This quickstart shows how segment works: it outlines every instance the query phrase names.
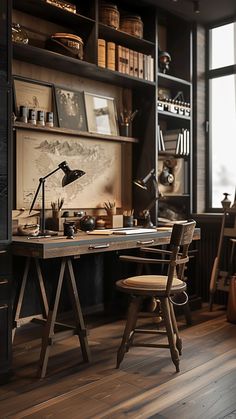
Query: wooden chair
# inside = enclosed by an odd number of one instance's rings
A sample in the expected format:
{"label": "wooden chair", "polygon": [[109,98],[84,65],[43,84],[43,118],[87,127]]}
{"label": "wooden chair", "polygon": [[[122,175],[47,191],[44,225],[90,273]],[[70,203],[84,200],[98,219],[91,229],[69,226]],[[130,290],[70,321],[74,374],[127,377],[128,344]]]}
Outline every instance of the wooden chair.
{"label": "wooden chair", "polygon": [[[171,236],[170,245],[170,251],[155,249],[162,254],[168,255],[169,259],[150,259],[150,263],[163,263],[168,264],[168,275],[140,275],[117,281],[116,286],[121,292],[128,293],[131,297],[131,301],[128,310],[127,320],[121,343],[117,355],[117,363],[116,367],[119,368],[125,354],[129,350],[130,346],[138,346],[164,348],[169,348],[172,360],[176,368],[176,372],[179,372],[179,357],[182,351],[182,341],[179,335],[178,329],[173,308],[174,298],[185,292],[187,302],[186,285],[184,278],[184,271],[186,263],[189,261],[188,252],[189,246],[192,241],[194,230],[196,224],[194,220],[181,224],[174,224]],[[143,300],[148,297],[153,297],[159,301],[165,330],[145,330],[136,328],[136,325]],[[158,343],[154,344],[144,343],[134,343],[134,333],[167,334],[168,343]]]}
{"label": "wooden chair", "polygon": [[210,311],[212,311],[215,292],[218,290],[226,292],[229,292],[229,286],[232,275],[236,272],[235,260],[236,236],[236,205],[224,211],[221,224],[221,228],[217,252],[213,265],[211,274],[209,292],[210,290],[210,298],[209,307]]}

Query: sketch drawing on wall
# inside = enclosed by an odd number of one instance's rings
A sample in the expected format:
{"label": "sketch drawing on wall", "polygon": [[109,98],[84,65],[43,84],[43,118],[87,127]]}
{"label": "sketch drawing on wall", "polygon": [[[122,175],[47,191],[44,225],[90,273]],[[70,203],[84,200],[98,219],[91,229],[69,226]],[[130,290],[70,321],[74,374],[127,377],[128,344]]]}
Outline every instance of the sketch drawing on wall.
{"label": "sketch drawing on wall", "polygon": [[[121,185],[122,149],[121,144],[117,142],[106,142],[108,141],[86,139],[55,134],[45,132],[44,136],[39,132],[30,132],[26,130],[18,130],[16,139],[17,147],[16,200],[17,208],[29,208],[32,202],[33,196],[38,184],[38,179],[43,176],[49,171],[54,169],[61,161],[66,160],[71,167],[78,167],[87,174],[82,177],[80,182],[75,182],[61,189],[61,173],[57,173],[47,181],[45,194],[46,204],[46,208],[51,208],[51,202],[63,195],[65,208],[90,208],[103,207],[103,202],[109,200],[116,200],[117,206],[121,206]],[[39,195],[38,204],[38,209],[42,198]]]}

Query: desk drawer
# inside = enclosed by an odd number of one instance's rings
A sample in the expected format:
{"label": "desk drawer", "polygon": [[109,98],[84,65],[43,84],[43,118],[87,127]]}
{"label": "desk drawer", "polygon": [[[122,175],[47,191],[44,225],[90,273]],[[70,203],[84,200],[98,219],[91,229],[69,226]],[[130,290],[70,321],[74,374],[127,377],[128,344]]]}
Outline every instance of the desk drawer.
{"label": "desk drawer", "polygon": [[84,254],[123,250],[142,247],[143,246],[154,246],[160,244],[164,244],[170,242],[168,237],[159,237],[155,235],[152,237],[143,235],[141,238],[140,235],[136,235],[136,237],[123,237],[125,236],[113,238],[112,239],[110,235],[106,238],[98,239],[93,240],[92,238],[85,242],[79,241],[72,243],[68,246],[51,246],[44,249],[43,258],[52,258],[68,256],[78,256]]}
{"label": "desk drawer", "polygon": [[160,241],[156,238],[141,238],[141,237],[137,239],[130,238],[124,241],[113,241],[107,240],[105,239],[98,243],[96,240],[93,244],[92,242],[88,245],[84,246],[86,245],[79,246],[78,253],[81,254],[97,253],[102,252],[122,250],[138,248],[144,246],[153,246],[158,245]]}

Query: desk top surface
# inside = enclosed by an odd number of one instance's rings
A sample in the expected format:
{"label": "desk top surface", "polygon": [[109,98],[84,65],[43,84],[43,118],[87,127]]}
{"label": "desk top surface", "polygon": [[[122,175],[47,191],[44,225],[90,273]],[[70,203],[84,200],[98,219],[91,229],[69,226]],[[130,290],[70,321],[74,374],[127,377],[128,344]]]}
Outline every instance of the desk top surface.
{"label": "desk top surface", "polygon": [[[134,233],[127,235],[119,234],[101,235],[89,234],[82,232],[78,232],[73,239],[68,239],[64,236],[57,236],[41,238],[35,238],[23,236],[13,236],[12,241],[12,251],[13,255],[37,257],[44,259],[68,256],[78,256],[84,254],[95,253],[135,248],[148,245],[157,245],[168,244],[171,233],[171,229],[165,230],[156,228],[151,232],[139,234]],[[197,227],[194,234],[194,240],[200,240],[200,231]]]}

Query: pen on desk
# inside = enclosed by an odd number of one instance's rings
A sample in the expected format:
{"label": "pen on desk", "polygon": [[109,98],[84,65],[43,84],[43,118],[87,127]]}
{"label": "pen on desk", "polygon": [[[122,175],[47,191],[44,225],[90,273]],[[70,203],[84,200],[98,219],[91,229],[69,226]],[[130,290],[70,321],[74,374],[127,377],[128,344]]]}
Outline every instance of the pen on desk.
{"label": "pen on desk", "polygon": [[44,238],[48,238],[52,237],[49,235],[45,235],[47,236],[30,236],[26,238],[30,240],[31,239],[39,239]]}

